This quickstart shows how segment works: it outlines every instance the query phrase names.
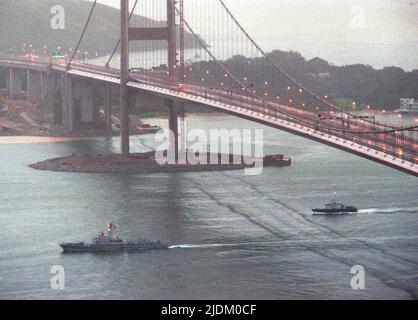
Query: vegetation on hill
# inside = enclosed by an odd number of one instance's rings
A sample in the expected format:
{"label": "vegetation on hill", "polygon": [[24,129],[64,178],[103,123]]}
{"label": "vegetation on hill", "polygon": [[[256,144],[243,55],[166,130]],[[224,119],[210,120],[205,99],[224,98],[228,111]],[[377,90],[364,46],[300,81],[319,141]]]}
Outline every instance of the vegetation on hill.
{"label": "vegetation on hill", "polygon": [[[83,0],[0,0],[0,49],[8,49],[23,50],[23,44],[32,44],[37,52],[43,53],[45,45],[49,54],[61,46],[64,52],[76,46],[92,6],[92,2]],[[84,39],[80,48],[82,52],[97,53],[102,56],[110,54],[119,38],[119,10],[98,3],[96,7]],[[55,5],[61,5],[65,10],[65,30],[52,30],[51,25],[51,20],[53,16],[50,9]],[[141,16],[135,15],[131,19],[131,25],[136,26],[161,25],[165,22],[157,22]],[[150,49],[149,43],[135,44],[135,49]],[[191,35],[186,33],[185,38],[186,46],[192,46]],[[152,46],[153,50],[163,46],[163,42],[159,41]]]}
{"label": "vegetation on hill", "polygon": [[[388,67],[378,70],[370,66],[360,64],[341,66],[332,65],[323,59],[317,58],[307,60],[298,52],[285,52],[277,50],[269,53],[270,58],[284,70],[314,92],[323,97],[327,96],[332,101],[345,108],[352,107],[354,101],[359,109],[368,106],[375,108],[398,109],[401,98],[406,97],[418,99],[418,70],[407,72],[397,67]],[[271,96],[279,96],[286,100],[292,98],[295,103],[300,103],[302,100],[307,103],[316,103],[306,94],[298,95],[298,88],[289,81],[267,62],[265,58],[250,59],[240,56],[236,56],[224,62],[227,68],[244,83],[251,86],[260,94],[267,93]],[[205,82],[217,88],[223,80],[214,75],[219,72],[219,68],[213,62],[203,62],[194,64],[195,78],[200,79],[198,72],[209,70],[209,74],[205,76]],[[291,92],[287,89],[291,85]]]}
{"label": "vegetation on hill", "polygon": [[323,95],[327,95],[336,102],[342,102],[343,107],[345,102],[337,99],[346,99],[354,101],[360,106],[369,106],[381,108],[398,109],[401,97],[408,97],[418,99],[418,70],[407,72],[400,68],[391,66],[378,70],[370,66],[360,64],[341,66],[330,65],[327,61],[317,58],[308,61],[303,58],[297,53],[292,53],[291,55],[301,57],[298,61],[292,64],[286,63],[286,54],[279,51],[274,51],[271,55],[278,64],[282,65],[284,69],[304,83],[315,92]]}

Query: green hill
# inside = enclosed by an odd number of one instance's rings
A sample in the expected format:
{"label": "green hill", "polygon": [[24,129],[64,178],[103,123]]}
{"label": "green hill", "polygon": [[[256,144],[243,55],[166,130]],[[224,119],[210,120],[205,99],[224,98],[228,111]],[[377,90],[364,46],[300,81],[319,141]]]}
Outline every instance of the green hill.
{"label": "green hill", "polygon": [[[46,45],[49,53],[60,46],[66,51],[70,48],[75,48],[91,8],[92,2],[81,0],[0,0],[0,49],[9,49],[22,50],[24,43],[32,44],[36,51],[41,53]],[[119,37],[119,13],[117,9],[100,4],[96,8],[87,32],[80,48],[83,52],[86,51],[95,54],[105,55],[111,52]],[[51,20],[53,16],[50,12],[53,5],[62,5],[65,9],[65,30],[53,30],[50,25]],[[146,25],[162,25],[162,22],[156,22],[140,16],[133,16],[131,22],[133,26]],[[159,41],[152,45],[143,43],[134,44],[132,48],[145,50],[163,48],[165,43]],[[186,34],[186,46],[190,47],[194,43],[190,34]]]}

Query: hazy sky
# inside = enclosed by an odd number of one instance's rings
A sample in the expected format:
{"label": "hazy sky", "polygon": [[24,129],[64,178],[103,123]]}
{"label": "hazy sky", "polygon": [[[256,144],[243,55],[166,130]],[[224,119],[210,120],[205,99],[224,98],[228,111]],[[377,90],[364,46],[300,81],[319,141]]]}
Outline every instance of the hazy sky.
{"label": "hazy sky", "polygon": [[[402,66],[407,69],[418,68],[418,0],[224,0],[251,35],[267,49],[297,50],[309,58],[320,56],[338,64],[353,63],[357,62],[370,64],[380,67],[390,64]],[[109,5],[110,0],[98,0]],[[376,55],[375,61],[366,55]],[[203,0],[185,0],[186,7],[188,1],[205,1]],[[118,4],[119,0],[113,0],[112,3]],[[375,48],[377,52],[370,52]]]}
{"label": "hazy sky", "polygon": [[[254,35],[265,36],[283,35],[290,38],[294,36],[327,38],[342,37],[350,41],[366,41],[370,42],[383,41],[390,42],[417,41],[418,31],[418,0],[224,0],[238,18]],[[119,4],[119,0],[98,0],[106,4],[112,3]],[[365,22],[362,27],[356,25],[357,17]],[[186,7],[188,1],[217,1],[215,0],[185,0]]]}
{"label": "hazy sky", "polygon": [[320,38],[331,40],[342,40],[364,42],[376,42],[403,43],[411,41],[418,42],[418,0],[317,0],[225,0],[250,30],[256,35],[261,36],[270,33],[273,37],[276,33],[287,37]]}

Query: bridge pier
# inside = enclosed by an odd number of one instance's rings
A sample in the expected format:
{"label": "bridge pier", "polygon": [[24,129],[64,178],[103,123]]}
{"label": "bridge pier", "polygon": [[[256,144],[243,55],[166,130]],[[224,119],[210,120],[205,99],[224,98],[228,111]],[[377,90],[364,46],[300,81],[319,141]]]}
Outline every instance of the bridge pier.
{"label": "bridge pier", "polygon": [[[41,71],[40,82],[40,99],[47,99],[47,104],[51,106],[52,112],[52,124],[58,126],[63,125],[66,118],[66,114],[64,106],[65,102],[64,95],[65,97],[64,82],[64,76],[60,74],[55,72],[50,71],[46,73]],[[28,80],[28,91],[30,86]]]}
{"label": "bridge pier", "polygon": [[7,97],[10,98],[10,69],[7,69],[5,77],[5,86]]}
{"label": "bridge pier", "polygon": [[73,109],[73,120],[72,118],[73,125],[73,129],[70,131],[76,130],[83,129],[83,123],[90,123],[94,122],[94,111],[95,107],[94,104],[94,100],[93,87],[90,81],[86,81],[79,79],[76,81],[73,80],[73,101],[72,105]]}
{"label": "bridge pier", "polygon": [[75,79],[66,74],[64,84],[64,91],[63,95],[64,99],[64,123],[67,129],[72,132],[85,129],[97,129],[102,126],[100,115],[101,97],[100,88],[92,81],[80,79]]}
{"label": "bridge pier", "polygon": [[47,97],[50,92],[51,84],[50,78],[49,74],[45,72],[41,72],[41,99],[43,99]]}
{"label": "bridge pier", "polygon": [[170,134],[169,147],[170,150],[174,150],[176,164],[178,162],[179,158],[179,135],[178,116],[179,108],[178,103],[177,103],[173,100],[166,100],[166,104],[169,110],[169,129],[173,135]]}
{"label": "bridge pier", "polygon": [[104,112],[106,131],[109,133],[113,132],[112,131],[112,88],[110,84],[106,84],[104,90]]}
{"label": "bridge pier", "polygon": [[81,114],[81,122],[94,122],[95,118],[94,113],[95,115],[95,108],[93,88],[91,82],[87,81],[80,81],[80,85],[79,88],[80,92]]}
{"label": "bridge pier", "polygon": [[11,68],[9,69],[8,86],[8,95],[11,100],[15,100],[19,99],[22,93],[22,77],[21,72],[19,69]]}
{"label": "bridge pier", "polygon": [[63,98],[62,111],[63,109],[63,124],[69,131],[73,132],[75,129],[75,117],[74,119],[75,111],[74,112],[75,103],[73,93],[73,81],[71,76],[65,73],[63,80],[63,84],[61,88],[61,95]]}
{"label": "bridge pier", "polygon": [[7,71],[9,71],[5,68],[1,68],[0,66],[0,89],[6,89],[8,88],[7,81]]}
{"label": "bridge pier", "polygon": [[97,128],[101,125],[99,125],[101,117],[100,116],[100,109],[102,104],[103,92],[102,86],[97,83],[98,82],[94,82],[90,84],[92,88],[91,90],[92,98],[92,116],[93,128]]}
{"label": "bridge pier", "polygon": [[65,101],[64,97],[65,93],[64,86],[64,76],[57,73],[41,73],[41,98],[48,98],[48,102],[52,108],[52,121],[53,125],[63,125],[66,118],[66,114],[64,106]]}
{"label": "bridge pier", "polygon": [[27,70],[27,101],[30,103],[36,103],[40,101],[42,96],[42,73],[39,71]]}
{"label": "bridge pier", "polygon": [[64,123],[63,101],[63,98],[61,90],[60,90],[58,91],[57,91],[52,94],[52,98],[53,120],[53,125],[63,125]]}

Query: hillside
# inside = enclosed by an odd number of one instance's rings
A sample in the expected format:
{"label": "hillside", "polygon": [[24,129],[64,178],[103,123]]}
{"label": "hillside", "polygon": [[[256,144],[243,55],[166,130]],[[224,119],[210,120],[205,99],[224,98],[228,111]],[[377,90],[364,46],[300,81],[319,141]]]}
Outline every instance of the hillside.
{"label": "hillside", "polygon": [[[382,69],[376,69],[368,65],[358,64],[339,66],[335,66],[324,60],[319,58],[307,60],[296,52],[284,52],[276,50],[270,53],[271,58],[283,68],[315,92],[323,95],[327,95],[336,103],[343,107],[352,107],[350,102],[355,101],[359,107],[371,106],[379,108],[398,109],[401,97],[408,97],[418,99],[418,69],[408,72],[398,67],[389,66]],[[344,103],[347,99],[350,103]],[[267,74],[270,71],[265,70]]]}
{"label": "hillside", "polygon": [[[408,72],[398,67],[390,66],[380,69],[376,69],[368,65],[358,64],[339,66],[333,65],[322,59],[318,58],[307,60],[296,52],[283,52],[276,50],[269,55],[284,69],[293,75],[313,91],[321,94],[330,96],[333,101],[343,107],[351,107],[351,102],[354,101],[360,106],[364,107],[368,105],[379,108],[398,109],[401,98],[406,97],[418,99],[418,69]],[[344,100],[349,100],[349,103],[344,103]],[[267,74],[270,72],[265,70]]]}
{"label": "hillside", "polygon": [[[276,50],[269,53],[270,58],[283,69],[317,94],[329,97],[334,103],[346,108],[352,108],[353,100],[360,109],[369,106],[373,108],[398,109],[400,102],[400,98],[413,98],[418,99],[418,70],[407,72],[397,67],[386,67],[382,69],[375,69],[371,66],[359,64],[340,66],[336,66],[320,58],[316,58],[309,60],[305,59],[300,53],[292,51],[288,52]],[[292,84],[288,81],[263,58],[254,58],[250,65],[247,59],[241,56],[236,56],[225,61],[226,66],[236,77],[243,79],[252,74],[248,80],[257,92],[266,92],[265,81],[269,84],[268,90],[272,96],[288,97],[289,93],[287,87]],[[198,73],[193,76],[199,78],[199,70],[210,70],[210,76],[205,77],[207,82],[215,87],[219,85],[219,79],[212,76],[219,68],[213,63],[202,62],[202,66],[196,63],[194,69]],[[304,102],[313,104],[318,103],[306,95],[302,95]],[[249,65],[256,66],[256,73],[250,73]],[[292,96],[297,102],[302,103],[301,97],[295,98],[294,91]]]}
{"label": "hillside", "polygon": [[[40,53],[46,45],[49,52],[60,46],[67,50],[76,45],[89,13],[92,3],[84,0],[26,0],[22,1],[10,0],[0,0],[0,49],[11,49],[21,50],[24,43],[31,43]],[[98,3],[87,32],[81,46],[80,50],[106,55],[112,50],[119,37],[119,10]],[[53,30],[50,25],[52,16],[50,13],[51,7],[58,4],[65,8],[66,23],[65,30]],[[132,25],[158,25],[162,22],[156,22],[140,16],[133,16],[131,21]],[[186,34],[186,47],[192,43],[190,34]],[[164,44],[158,42],[152,47],[156,49]],[[139,49],[139,45],[135,45],[135,49]],[[142,46],[145,50],[150,47]]]}

